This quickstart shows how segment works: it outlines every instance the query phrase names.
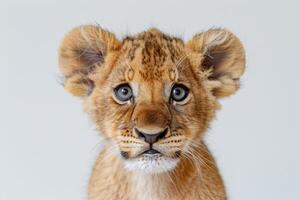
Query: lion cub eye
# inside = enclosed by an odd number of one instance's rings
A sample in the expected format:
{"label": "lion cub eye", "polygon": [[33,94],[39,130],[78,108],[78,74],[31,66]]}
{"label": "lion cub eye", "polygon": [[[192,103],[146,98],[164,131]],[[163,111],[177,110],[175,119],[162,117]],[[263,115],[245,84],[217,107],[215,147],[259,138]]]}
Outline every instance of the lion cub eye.
{"label": "lion cub eye", "polygon": [[118,86],[114,89],[114,91],[115,95],[118,100],[124,102],[128,101],[129,100],[133,97],[133,93],[131,87],[127,84],[122,84]]}
{"label": "lion cub eye", "polygon": [[172,89],[171,92],[171,99],[178,102],[183,101],[188,96],[189,92],[189,90],[185,85],[181,84],[175,84]]}

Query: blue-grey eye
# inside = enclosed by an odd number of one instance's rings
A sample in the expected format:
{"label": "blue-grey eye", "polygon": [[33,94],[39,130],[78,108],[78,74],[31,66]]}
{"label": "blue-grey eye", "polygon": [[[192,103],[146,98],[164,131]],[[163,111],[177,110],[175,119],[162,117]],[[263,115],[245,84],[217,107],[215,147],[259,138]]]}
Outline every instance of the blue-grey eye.
{"label": "blue-grey eye", "polygon": [[133,93],[131,87],[127,84],[122,84],[118,86],[114,89],[114,92],[117,99],[123,102],[130,100],[133,96]]}
{"label": "blue-grey eye", "polygon": [[175,84],[172,89],[171,92],[171,99],[178,102],[181,101],[183,101],[188,96],[189,92],[189,90],[185,85],[181,84]]}

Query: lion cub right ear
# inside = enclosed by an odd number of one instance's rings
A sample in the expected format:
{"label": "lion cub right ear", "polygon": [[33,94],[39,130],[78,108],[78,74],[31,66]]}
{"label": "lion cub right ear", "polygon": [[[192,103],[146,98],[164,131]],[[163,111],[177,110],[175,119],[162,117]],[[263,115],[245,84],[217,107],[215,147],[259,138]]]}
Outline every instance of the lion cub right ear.
{"label": "lion cub right ear", "polygon": [[211,29],[201,33],[194,36],[186,45],[189,50],[189,52],[195,67],[196,67],[196,71],[200,71],[199,75],[200,74],[205,74],[205,77],[207,85],[210,89],[213,95],[218,98],[229,96],[235,93],[239,89],[240,83],[240,79],[244,72],[245,68],[245,54],[243,46],[238,38],[232,33],[224,29]]}
{"label": "lion cub right ear", "polygon": [[94,83],[90,77],[94,73],[97,68],[104,66],[106,58],[109,53],[117,51],[120,47],[120,43],[114,34],[102,29],[98,26],[86,25],[88,26],[80,26],[75,28],[68,33],[63,40],[60,47],[59,54],[59,60],[60,70],[64,77],[64,86],[67,91],[76,96],[85,96],[89,94],[94,87]]}

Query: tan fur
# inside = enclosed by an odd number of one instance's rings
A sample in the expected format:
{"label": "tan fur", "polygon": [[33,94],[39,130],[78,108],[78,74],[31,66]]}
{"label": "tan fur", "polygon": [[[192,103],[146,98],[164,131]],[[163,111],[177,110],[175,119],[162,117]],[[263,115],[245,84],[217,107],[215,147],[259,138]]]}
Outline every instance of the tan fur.
{"label": "tan fur", "polygon": [[[239,40],[232,33],[222,29],[214,29],[195,35],[186,45],[181,39],[169,36],[154,28],[131,37],[127,37],[120,41],[111,33],[96,26],[81,26],[68,33],[62,43],[59,55],[61,73],[65,76],[65,89],[74,95],[82,97],[85,109],[107,142],[96,163],[89,183],[88,200],[100,200],[104,199],[115,200],[119,199],[126,200],[194,200],[202,199],[225,200],[226,196],[223,183],[213,158],[202,139],[218,107],[218,99],[233,94],[239,87],[239,79],[244,72],[245,64],[245,57],[243,48]],[[167,127],[168,131],[165,137],[153,144],[154,148],[162,152],[163,156],[156,159],[157,163],[163,163],[163,158],[178,162],[174,168],[158,173],[146,173],[136,170],[131,171],[126,168],[126,163],[138,157],[140,153],[148,149],[148,144],[139,137],[134,130],[136,128],[154,133]],[[173,83],[181,83],[189,87],[190,93],[186,101],[174,103],[168,100]],[[113,88],[122,83],[129,83],[134,93],[134,98],[132,102],[122,103],[117,100],[113,93]],[[144,163],[144,156],[140,159]],[[123,157],[119,156],[123,151]]]}

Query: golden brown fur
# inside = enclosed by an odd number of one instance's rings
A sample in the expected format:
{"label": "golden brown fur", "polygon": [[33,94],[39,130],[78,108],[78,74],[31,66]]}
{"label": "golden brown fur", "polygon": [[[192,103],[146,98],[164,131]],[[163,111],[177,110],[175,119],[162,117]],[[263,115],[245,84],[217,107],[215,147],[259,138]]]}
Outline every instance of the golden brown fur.
{"label": "golden brown fur", "polygon": [[[127,37],[120,41],[111,33],[97,26],[81,26],[68,33],[62,43],[59,56],[60,68],[65,78],[65,89],[74,95],[82,98],[85,109],[107,142],[96,163],[90,181],[88,195],[89,200],[97,200],[106,199],[115,200],[119,199],[128,200],[174,200],[185,199],[190,200],[203,199],[226,200],[223,183],[213,158],[206,147],[202,139],[205,132],[219,107],[217,99],[233,94],[239,87],[239,79],[244,72],[245,64],[245,57],[243,48],[240,42],[232,33],[222,29],[213,29],[196,35],[185,44],[181,39],[169,36],[154,28],[131,37]],[[164,137],[150,145],[160,152],[159,156],[149,158],[141,153],[149,149],[149,145],[138,133],[136,129],[152,134],[166,129]],[[125,102],[120,102],[114,95],[114,88],[123,83],[129,84],[134,94],[132,100]],[[170,101],[170,92],[175,83],[184,84],[189,90],[188,97],[182,102]]]}

